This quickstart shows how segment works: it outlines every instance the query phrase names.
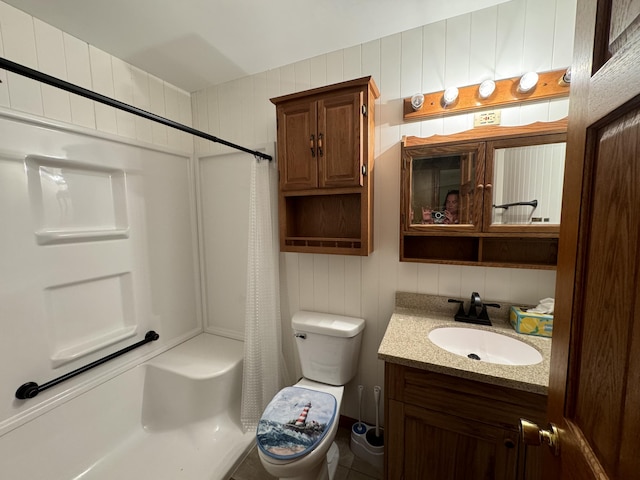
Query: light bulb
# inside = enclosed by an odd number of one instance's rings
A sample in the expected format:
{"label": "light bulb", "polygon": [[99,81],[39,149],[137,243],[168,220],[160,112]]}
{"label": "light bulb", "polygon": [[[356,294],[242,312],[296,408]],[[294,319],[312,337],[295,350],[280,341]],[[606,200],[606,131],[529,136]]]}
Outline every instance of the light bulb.
{"label": "light bulb", "polygon": [[527,72],[521,77],[518,88],[518,92],[524,93],[528,92],[533,89],[536,85],[538,81],[538,74],[535,72]]}
{"label": "light bulb", "polygon": [[458,88],[456,87],[449,87],[444,91],[443,98],[444,105],[445,107],[455,102],[458,97]]}
{"label": "light bulb", "polygon": [[479,92],[479,96],[483,99],[487,99],[489,97],[494,93],[495,89],[496,86],[494,81],[489,79],[484,81],[480,84],[478,92]]}
{"label": "light bulb", "polygon": [[418,110],[423,106],[424,100],[424,95],[420,93],[417,93],[411,97],[411,103],[413,110]]}

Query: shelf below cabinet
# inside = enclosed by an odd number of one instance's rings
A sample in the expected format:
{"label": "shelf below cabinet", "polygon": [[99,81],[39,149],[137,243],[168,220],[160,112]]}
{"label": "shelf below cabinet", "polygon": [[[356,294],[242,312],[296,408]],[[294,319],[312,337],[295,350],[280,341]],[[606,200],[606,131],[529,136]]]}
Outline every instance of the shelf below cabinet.
{"label": "shelf below cabinet", "polygon": [[368,249],[363,245],[361,208],[362,202],[360,193],[336,193],[328,194],[324,193],[316,195],[285,195],[281,197],[281,208],[283,213],[280,217],[280,221],[287,222],[281,230],[287,233],[281,238],[281,251],[295,252],[367,255]]}
{"label": "shelf below cabinet", "polygon": [[419,235],[413,236],[405,234],[402,240],[401,251],[401,260],[431,263],[454,264],[542,269],[555,269],[557,261],[558,237],[524,237],[502,236],[497,237],[489,236],[429,236]]}

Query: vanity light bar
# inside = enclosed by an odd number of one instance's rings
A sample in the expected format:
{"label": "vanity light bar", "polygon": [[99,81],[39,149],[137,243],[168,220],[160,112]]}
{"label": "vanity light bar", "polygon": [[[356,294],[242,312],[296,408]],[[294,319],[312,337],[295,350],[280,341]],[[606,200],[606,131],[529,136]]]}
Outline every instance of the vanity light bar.
{"label": "vanity light bar", "polygon": [[480,83],[458,88],[459,93],[456,100],[451,103],[442,102],[445,90],[423,94],[424,99],[420,108],[416,109],[412,106],[411,97],[405,98],[403,104],[403,117],[405,121],[419,120],[431,117],[468,112],[512,104],[569,96],[570,84],[562,79],[567,72],[567,68],[539,73],[536,86],[525,92],[520,91],[519,87],[522,76],[514,77],[495,81],[495,89],[487,98],[482,98],[479,92]]}

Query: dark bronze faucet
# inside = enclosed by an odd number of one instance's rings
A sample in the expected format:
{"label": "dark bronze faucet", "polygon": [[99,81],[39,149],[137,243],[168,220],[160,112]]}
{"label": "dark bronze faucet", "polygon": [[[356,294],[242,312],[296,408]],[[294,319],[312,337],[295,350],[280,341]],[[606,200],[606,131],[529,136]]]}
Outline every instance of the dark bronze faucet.
{"label": "dark bronze faucet", "polygon": [[483,303],[478,292],[472,292],[468,313],[465,313],[464,308],[464,303],[462,300],[448,299],[448,303],[458,303],[459,307],[458,310],[454,316],[454,319],[461,322],[491,326],[492,324],[487,311],[487,307],[499,308],[500,304],[490,303]]}

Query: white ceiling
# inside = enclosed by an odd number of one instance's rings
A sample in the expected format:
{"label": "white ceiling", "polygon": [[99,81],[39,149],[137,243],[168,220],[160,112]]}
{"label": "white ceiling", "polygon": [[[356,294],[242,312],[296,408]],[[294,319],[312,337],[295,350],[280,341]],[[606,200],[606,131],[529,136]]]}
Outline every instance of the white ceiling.
{"label": "white ceiling", "polygon": [[2,0],[35,17],[189,92],[193,92],[203,88],[363,43],[509,0],[216,0]]}

